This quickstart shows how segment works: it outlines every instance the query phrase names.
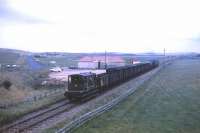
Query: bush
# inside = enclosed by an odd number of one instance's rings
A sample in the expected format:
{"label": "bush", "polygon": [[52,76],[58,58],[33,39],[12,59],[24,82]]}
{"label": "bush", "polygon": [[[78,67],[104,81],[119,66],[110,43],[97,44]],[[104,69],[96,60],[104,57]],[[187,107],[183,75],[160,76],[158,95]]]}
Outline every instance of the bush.
{"label": "bush", "polygon": [[4,80],[6,81],[3,81],[2,85],[5,89],[9,90],[12,85],[12,83],[8,80]]}

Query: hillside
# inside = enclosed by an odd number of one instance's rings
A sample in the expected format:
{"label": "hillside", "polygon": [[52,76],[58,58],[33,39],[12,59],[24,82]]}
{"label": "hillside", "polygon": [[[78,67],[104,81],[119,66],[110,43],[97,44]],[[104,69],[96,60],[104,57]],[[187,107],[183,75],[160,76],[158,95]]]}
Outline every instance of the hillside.
{"label": "hillside", "polygon": [[22,61],[19,61],[23,59],[19,59],[22,58],[23,58],[25,54],[28,54],[25,52],[16,50],[6,49],[0,49],[0,64],[21,64]]}
{"label": "hillside", "polygon": [[[33,53],[25,51],[10,49],[4,49],[0,48],[0,64],[11,64],[24,65],[28,65],[28,68],[32,68],[33,66],[33,69],[38,68],[38,69],[47,66],[45,67],[61,66],[65,67],[76,66],[80,58],[84,56],[104,56],[105,54],[104,52],[94,53],[77,53],[53,52]],[[121,56],[128,62],[132,59],[142,60],[146,60],[158,58],[162,57],[162,55],[154,53],[150,53],[146,54],[147,53],[139,54],[127,53],[107,52],[107,56]],[[50,61],[56,61],[56,64],[51,64]]]}

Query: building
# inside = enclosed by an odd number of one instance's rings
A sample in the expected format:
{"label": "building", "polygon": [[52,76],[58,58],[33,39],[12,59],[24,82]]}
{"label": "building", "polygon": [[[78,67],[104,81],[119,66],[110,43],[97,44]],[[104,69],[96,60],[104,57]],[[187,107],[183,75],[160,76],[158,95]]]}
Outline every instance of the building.
{"label": "building", "polygon": [[78,68],[81,68],[85,69],[90,68],[94,69],[101,68],[105,68],[105,61],[108,67],[113,66],[123,66],[125,65],[125,61],[122,57],[118,56],[106,56],[106,59],[105,56],[86,56],[82,58],[81,58],[78,63]]}

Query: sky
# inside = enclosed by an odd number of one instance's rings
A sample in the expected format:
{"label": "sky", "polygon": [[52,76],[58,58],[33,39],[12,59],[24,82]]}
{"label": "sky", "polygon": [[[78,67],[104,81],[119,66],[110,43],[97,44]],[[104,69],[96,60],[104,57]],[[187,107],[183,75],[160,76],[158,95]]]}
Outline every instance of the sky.
{"label": "sky", "polygon": [[0,48],[9,48],[25,50],[36,52],[54,51],[61,52],[104,52],[105,50],[111,52],[127,52],[131,53],[146,52],[163,52],[164,47],[167,52],[200,52],[200,19],[199,15],[200,11],[200,2],[197,0],[99,0],[38,0],[0,0]]}

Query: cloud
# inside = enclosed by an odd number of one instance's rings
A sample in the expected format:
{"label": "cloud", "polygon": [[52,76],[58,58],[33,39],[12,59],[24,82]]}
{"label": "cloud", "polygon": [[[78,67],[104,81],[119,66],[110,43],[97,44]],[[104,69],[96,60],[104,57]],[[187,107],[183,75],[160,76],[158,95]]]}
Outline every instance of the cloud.
{"label": "cloud", "polygon": [[[156,51],[161,51],[165,48],[169,51],[173,52],[191,50],[189,46],[191,44],[186,44],[187,38],[191,38],[198,34],[200,30],[200,18],[198,17],[200,10],[198,2],[194,0],[181,0],[170,0],[166,1],[158,0],[142,0],[138,1],[126,0],[122,1],[118,0],[103,0],[99,1],[89,0],[72,0],[74,1],[65,0],[7,0],[7,2],[0,0],[1,19],[7,22],[3,25],[2,36],[4,43],[4,47],[17,48],[32,51],[50,51],[89,52],[104,51],[105,49],[108,51],[131,52]],[[44,20],[51,23],[40,23]],[[15,24],[11,23],[14,21]]]}
{"label": "cloud", "polygon": [[194,37],[190,38],[186,40],[187,48],[188,49],[194,52],[200,52],[200,34],[199,34]]}
{"label": "cloud", "polygon": [[7,0],[0,0],[0,23],[16,22],[25,23],[32,23],[30,24],[37,23],[44,23],[47,21],[39,19],[38,19],[34,17],[32,17],[28,15],[26,15],[20,12],[18,12],[11,8],[7,2],[5,1]]}

